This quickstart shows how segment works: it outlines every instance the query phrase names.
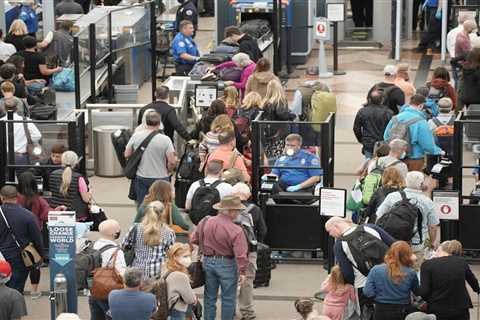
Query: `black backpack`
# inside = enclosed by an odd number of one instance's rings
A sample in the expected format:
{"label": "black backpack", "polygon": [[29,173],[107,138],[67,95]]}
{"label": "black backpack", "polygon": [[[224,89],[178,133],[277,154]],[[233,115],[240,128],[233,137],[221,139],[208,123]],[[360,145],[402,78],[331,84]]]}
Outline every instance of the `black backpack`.
{"label": "black backpack", "polygon": [[367,276],[370,270],[374,266],[384,262],[384,257],[388,249],[388,247],[383,241],[367,231],[366,231],[364,226],[358,226],[354,231],[347,235],[340,238],[340,241],[346,241],[357,266],[355,268],[365,276]]}
{"label": "black backpack", "polygon": [[415,234],[414,230],[415,228],[415,220],[417,223],[417,231],[420,237],[420,244],[423,243],[422,236],[422,227],[423,217],[418,207],[411,203],[402,189],[400,192],[402,199],[394,205],[392,209],[381,217],[378,220],[376,224],[397,240],[401,240],[409,242]]}
{"label": "black backpack", "polygon": [[88,283],[88,279],[92,274],[94,270],[102,266],[102,259],[101,254],[107,250],[118,247],[114,245],[107,245],[98,250],[93,249],[93,242],[89,241],[84,249],[76,255],[74,260],[75,264],[75,271],[77,286],[77,290],[89,289]]}
{"label": "black backpack", "polygon": [[241,226],[244,232],[249,248],[249,252],[256,252],[258,243],[257,238],[255,233],[254,224],[251,212],[255,207],[255,204],[250,204],[245,210],[240,213],[235,223]]}
{"label": "black backpack", "polygon": [[204,179],[199,180],[200,186],[195,192],[192,199],[191,208],[189,212],[189,216],[192,222],[196,225],[206,216],[214,216],[218,213],[212,206],[220,201],[220,193],[216,187],[223,182],[219,180],[211,184],[207,184]]}
{"label": "black backpack", "polygon": [[182,157],[177,171],[177,179],[182,179],[186,180],[195,181],[203,177],[200,171],[200,166],[201,162],[198,151],[198,148],[193,146],[187,145],[185,152]]}
{"label": "black backpack", "polygon": [[168,294],[167,277],[172,273],[169,271],[164,275],[154,282],[151,291],[151,293],[155,295],[157,302],[157,310],[152,314],[151,319],[154,320],[160,320],[167,319],[170,311],[169,305]]}

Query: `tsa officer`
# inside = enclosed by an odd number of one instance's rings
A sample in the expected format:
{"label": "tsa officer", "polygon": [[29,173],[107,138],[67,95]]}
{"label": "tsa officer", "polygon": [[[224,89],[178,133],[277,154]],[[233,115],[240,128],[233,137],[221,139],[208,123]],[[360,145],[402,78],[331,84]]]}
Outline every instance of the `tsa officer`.
{"label": "tsa officer", "polygon": [[172,45],[172,52],[175,62],[175,68],[177,76],[185,76],[190,72],[194,65],[199,59],[200,54],[196,44],[195,43],[192,38],[193,33],[194,29],[192,22],[187,20],[180,21],[180,31],[173,40]]}
{"label": "tsa officer", "polygon": [[[193,0],[177,0],[180,4],[179,8],[177,9],[176,16],[176,32],[181,32],[180,23],[185,20],[191,21],[193,25],[195,30],[197,30],[198,24],[198,14],[197,9]],[[193,36],[191,37],[194,37],[194,33]]]}
{"label": "tsa officer", "polygon": [[[286,137],[284,154],[275,162],[275,168],[272,169],[272,174],[278,176],[278,182],[274,188],[273,193],[277,193],[282,191],[293,192],[313,192],[317,183],[320,182],[320,177],[322,174],[322,169],[319,168],[320,164],[320,160],[317,156],[302,149],[302,137],[297,134],[290,134]],[[305,169],[299,168],[298,167],[305,167]],[[288,168],[290,167],[296,167],[298,168]]]}

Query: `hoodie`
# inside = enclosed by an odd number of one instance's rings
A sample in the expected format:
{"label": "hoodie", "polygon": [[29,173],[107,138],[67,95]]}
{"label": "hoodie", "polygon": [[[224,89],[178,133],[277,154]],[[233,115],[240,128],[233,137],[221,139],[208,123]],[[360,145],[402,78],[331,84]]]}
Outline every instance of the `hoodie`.
{"label": "hoodie", "polygon": [[247,82],[246,88],[245,95],[252,91],[254,91],[260,94],[260,96],[264,97],[266,96],[267,86],[269,82],[270,81],[275,79],[276,80],[280,82],[280,81],[276,75],[270,71],[263,71],[261,72],[254,72],[249,78]]}
{"label": "hoodie", "polygon": [[456,107],[456,94],[455,90],[450,84],[447,80],[441,79],[433,79],[430,84],[430,86],[434,87],[434,88],[439,90],[443,90],[452,101],[453,103],[452,108],[455,109]]}

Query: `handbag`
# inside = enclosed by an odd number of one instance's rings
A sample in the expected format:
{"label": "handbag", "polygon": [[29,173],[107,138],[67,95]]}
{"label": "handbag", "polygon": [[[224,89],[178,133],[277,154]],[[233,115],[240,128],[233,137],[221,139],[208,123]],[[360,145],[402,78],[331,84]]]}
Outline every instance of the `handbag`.
{"label": "handbag", "polygon": [[346,208],[349,210],[357,212],[364,207],[364,205],[362,199],[362,186],[361,181],[357,180],[352,188],[351,192],[349,192],[347,199]]}
{"label": "handbag", "polygon": [[203,254],[203,241],[204,231],[205,225],[208,220],[208,216],[203,219],[204,220],[201,227],[198,231],[199,231],[199,253],[198,251],[199,260],[191,264],[188,269],[190,276],[191,285],[192,289],[201,287],[205,285],[205,276],[201,259]]}
{"label": "handbag", "polygon": [[193,315],[192,319],[198,319],[198,320],[202,319],[203,313],[203,307],[202,305],[198,300],[196,304],[192,306],[192,311]]}
{"label": "handbag", "polygon": [[90,229],[92,231],[98,231],[98,230],[100,223],[108,219],[105,212],[96,202],[92,196],[92,204],[89,208],[89,215],[86,221],[89,222],[93,222],[93,223]]}
{"label": "handbag", "polygon": [[32,243],[28,243],[26,247],[22,249],[22,248],[17,239],[6,218],[1,207],[0,208],[0,212],[2,216],[7,228],[9,231],[12,238],[16,244],[19,249],[21,249],[21,256],[24,263],[25,267],[30,268],[38,265],[42,262],[42,258],[35,247],[34,247]]}
{"label": "handbag", "polygon": [[124,289],[124,282],[122,276],[118,272],[115,267],[116,260],[119,249],[118,247],[117,249],[112,255],[106,267],[99,268],[94,271],[92,287],[90,291],[91,295],[95,298],[101,300],[107,300],[110,292],[117,289]]}
{"label": "handbag", "polygon": [[130,179],[134,179],[136,176],[137,169],[141,161],[143,154],[144,151],[150,142],[156,135],[160,133],[160,131],[153,131],[144,139],[140,145],[133,153],[128,159],[126,165],[124,169],[125,176]]}
{"label": "handbag", "polygon": [[28,128],[27,119],[26,117],[23,117],[23,125],[24,131],[27,141],[27,148],[26,146],[27,153],[29,160],[30,164],[41,159],[43,151],[42,150],[42,146],[38,143],[34,143],[32,139],[31,134]]}
{"label": "handbag", "polygon": [[135,225],[132,230],[129,234],[127,243],[122,249],[124,253],[125,261],[127,266],[131,266],[132,265],[135,258],[135,245],[137,233],[137,225]]}

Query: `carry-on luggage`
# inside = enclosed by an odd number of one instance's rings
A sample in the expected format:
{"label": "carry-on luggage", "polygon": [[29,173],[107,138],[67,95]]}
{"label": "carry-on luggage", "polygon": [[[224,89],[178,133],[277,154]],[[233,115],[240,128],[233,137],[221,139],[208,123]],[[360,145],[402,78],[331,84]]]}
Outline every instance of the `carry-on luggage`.
{"label": "carry-on luggage", "polygon": [[209,53],[211,54],[206,54],[201,56],[199,60],[217,65],[227,61],[231,60],[231,56],[229,54],[221,53]]}
{"label": "carry-on luggage", "polygon": [[270,32],[271,30],[269,21],[264,19],[254,19],[250,20],[244,20],[240,26],[240,28],[241,32],[245,33],[252,37],[257,39]]}
{"label": "carry-on luggage", "polygon": [[259,242],[257,245],[257,269],[254,281],[254,288],[261,287],[268,287],[271,279],[271,272],[276,266],[274,261],[271,257],[272,251],[269,246]]}

